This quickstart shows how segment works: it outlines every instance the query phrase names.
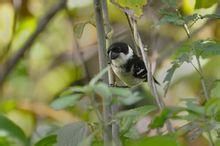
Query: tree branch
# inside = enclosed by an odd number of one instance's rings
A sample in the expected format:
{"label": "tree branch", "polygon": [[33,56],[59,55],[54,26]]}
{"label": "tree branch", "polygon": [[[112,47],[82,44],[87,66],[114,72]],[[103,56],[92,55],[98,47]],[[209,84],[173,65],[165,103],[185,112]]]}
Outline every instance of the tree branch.
{"label": "tree branch", "polygon": [[[151,91],[155,98],[158,106],[160,110],[163,110],[165,106],[165,104],[163,100],[159,95],[154,81],[153,79],[151,63],[149,58],[147,54],[145,52],[146,48],[144,48],[144,45],[142,41],[139,33],[137,29],[137,24],[136,20],[132,19],[134,18],[129,17],[130,21],[133,26],[134,36],[135,40],[141,51],[141,53],[145,66],[148,70],[148,81]],[[167,129],[169,132],[173,132],[174,130],[174,129],[171,124],[169,120],[166,122],[167,128]]]}
{"label": "tree branch", "polygon": [[15,55],[8,59],[4,65],[2,71],[0,73],[0,85],[2,85],[7,76],[10,74],[13,69],[17,64],[23,56],[26,51],[29,50],[32,45],[41,32],[45,29],[50,20],[55,16],[55,14],[64,8],[65,8],[67,0],[60,0],[60,2],[51,8],[45,16],[40,20],[36,29],[34,32],[24,44],[16,53]]}
{"label": "tree branch", "polygon": [[137,46],[133,33],[134,35],[134,30],[132,26],[131,21],[128,14],[125,12],[123,13],[126,15],[126,19],[127,19],[131,34],[134,45],[134,49],[135,53],[139,56],[141,56],[141,52],[140,51],[137,47]]}
{"label": "tree branch", "polygon": [[[102,2],[103,16],[104,21],[105,25],[105,29],[106,43],[106,48],[108,48],[112,42],[112,36],[113,32],[109,19],[108,8],[107,4],[107,0],[103,0]],[[116,119],[115,121],[110,123],[112,123],[112,139],[113,145],[120,146],[122,145],[120,139],[120,132],[119,123]],[[112,118],[119,110],[119,105],[117,104],[112,104],[111,107],[111,121],[113,121]],[[109,85],[114,85],[114,81],[115,77],[111,68],[109,68],[108,73],[109,81]],[[112,100],[112,96],[111,99],[109,100]]]}
{"label": "tree branch", "polygon": [[[96,21],[97,34],[98,38],[98,44],[99,62],[99,69],[100,71],[104,69],[107,65],[107,58],[105,54],[106,54],[106,42],[105,37],[106,39],[104,24],[103,15],[102,4],[102,0],[93,0],[94,4],[94,8]],[[110,146],[112,141],[112,129],[111,124],[109,124],[111,121],[111,105],[109,105],[109,99],[104,98],[103,101],[103,116],[104,124],[103,122],[104,128],[103,134],[104,138],[104,146]],[[105,74],[102,78],[102,80],[106,83],[108,83],[108,76]]]}

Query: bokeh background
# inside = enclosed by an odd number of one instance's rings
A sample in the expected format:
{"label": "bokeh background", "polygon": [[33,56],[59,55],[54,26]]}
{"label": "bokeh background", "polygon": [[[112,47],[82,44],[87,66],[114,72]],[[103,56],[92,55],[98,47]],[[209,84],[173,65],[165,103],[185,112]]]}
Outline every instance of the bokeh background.
{"label": "bokeh background", "polygon": [[[68,0],[67,8],[57,13],[55,17],[50,21],[46,28],[37,38],[31,47],[17,64],[13,71],[9,74],[0,88],[0,113],[5,115],[23,129],[25,133],[30,139],[32,144],[49,133],[54,131],[59,127],[65,124],[89,118],[89,113],[83,112],[86,105],[82,103],[76,107],[65,110],[56,111],[50,107],[51,101],[57,97],[67,88],[71,86],[86,84],[98,71],[98,60],[97,37],[94,16],[93,0]],[[43,17],[52,6],[59,1],[53,0],[0,0],[0,72],[4,71],[2,65],[17,52],[35,30],[41,17]],[[161,17],[159,9],[164,7],[163,3],[159,1],[150,1],[148,5],[144,8],[144,13],[138,22],[138,27],[143,41],[151,50],[151,61],[157,64],[155,76],[161,84],[159,88],[161,94],[163,94],[163,80],[167,71],[170,67],[176,53],[180,52],[183,45],[188,43],[187,36],[183,28],[169,24],[159,25],[159,21]],[[184,63],[175,73],[172,81],[171,86],[165,99],[167,105],[174,105],[181,104],[182,99],[200,98],[203,94],[199,76],[191,64]],[[131,32],[126,17],[119,8],[109,2],[109,8],[110,20],[113,30],[113,42],[119,41],[123,41],[133,46],[133,42]],[[220,79],[220,57],[216,56],[208,59],[201,59],[202,66],[204,70],[204,75],[207,80],[207,84],[209,88],[209,94],[213,97],[220,97],[220,83],[213,84],[215,80]],[[206,39],[220,40],[220,20],[209,20],[205,19],[199,21],[190,28],[192,35],[191,40]],[[195,9],[195,0],[180,0],[178,5],[180,12],[184,15],[190,15],[194,13],[204,14],[219,13],[220,6],[216,3],[210,4],[207,8]],[[6,134],[0,132],[0,140],[9,139]],[[82,24],[85,26],[83,31]]]}

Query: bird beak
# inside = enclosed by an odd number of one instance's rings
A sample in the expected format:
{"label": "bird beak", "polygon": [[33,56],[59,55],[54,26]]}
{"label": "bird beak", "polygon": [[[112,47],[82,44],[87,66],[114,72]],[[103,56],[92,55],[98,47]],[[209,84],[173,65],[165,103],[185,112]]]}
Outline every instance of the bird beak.
{"label": "bird beak", "polygon": [[110,59],[116,59],[119,55],[119,53],[111,52],[110,51],[110,56],[109,54]]}

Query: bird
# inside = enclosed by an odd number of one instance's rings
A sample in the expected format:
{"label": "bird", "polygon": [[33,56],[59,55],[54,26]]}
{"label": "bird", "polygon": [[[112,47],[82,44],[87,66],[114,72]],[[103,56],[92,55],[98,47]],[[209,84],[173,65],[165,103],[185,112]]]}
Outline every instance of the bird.
{"label": "bird", "polygon": [[[133,49],[127,43],[121,42],[115,42],[109,46],[107,53],[107,55],[110,61],[109,63],[113,71],[116,75],[126,86],[130,87],[138,85],[143,82],[147,82],[148,78],[148,72],[145,65],[144,61],[134,53]],[[154,82],[157,84],[159,84],[159,82],[153,77]]]}

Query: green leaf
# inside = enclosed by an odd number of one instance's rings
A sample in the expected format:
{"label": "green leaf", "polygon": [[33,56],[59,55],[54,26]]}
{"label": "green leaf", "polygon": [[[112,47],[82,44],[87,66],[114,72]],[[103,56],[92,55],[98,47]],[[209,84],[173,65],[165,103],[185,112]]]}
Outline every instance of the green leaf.
{"label": "green leaf", "polygon": [[83,140],[83,141],[79,143],[79,146],[91,146],[92,144],[92,140],[93,142],[94,137],[97,132],[93,132],[93,133],[89,135],[89,136],[84,139]]}
{"label": "green leaf", "polygon": [[57,138],[57,145],[60,146],[79,146],[83,141],[83,140],[87,138],[89,134],[89,130],[88,125],[84,122],[77,122],[75,123],[69,124],[65,126],[58,131]]}
{"label": "green leaf", "polygon": [[206,18],[215,19],[220,19],[220,15],[218,14],[207,14],[203,16],[202,17],[202,18]]}
{"label": "green leaf", "polygon": [[220,80],[219,80],[215,83],[213,84],[215,84],[213,89],[211,91],[211,97],[219,97],[220,99]]}
{"label": "green leaf", "polygon": [[205,105],[205,109],[206,115],[210,116],[214,118],[218,121],[219,121],[220,116],[219,118],[220,104],[220,98],[212,98],[209,100],[208,101]]}
{"label": "green leaf", "polygon": [[192,52],[188,52],[186,53],[182,53],[176,60],[172,62],[172,66],[168,69],[165,77],[163,81],[164,82],[166,82],[166,84],[164,88],[165,92],[165,96],[169,88],[171,81],[176,70],[177,69],[185,62],[189,62],[187,63],[191,62],[193,54],[192,56]]}
{"label": "green leaf", "polygon": [[134,127],[135,122],[133,122],[134,117],[124,117],[120,119],[120,131],[121,135],[123,135],[127,133],[128,131],[129,133],[129,131],[132,127],[133,125]]}
{"label": "green leaf", "polygon": [[80,99],[82,95],[80,94],[75,94],[66,96],[62,97],[58,97],[60,98],[54,100],[51,104],[51,107],[57,110],[63,109],[71,106],[74,106],[79,99]]}
{"label": "green leaf", "polygon": [[93,86],[95,92],[99,95],[105,98],[108,98],[112,96],[111,91],[110,93],[110,89],[107,84],[101,83],[99,83]]}
{"label": "green leaf", "polygon": [[150,125],[149,126],[154,129],[154,128],[158,128],[163,127],[163,126],[168,118],[170,117],[171,110],[167,108],[165,108],[161,113],[161,114],[157,116],[152,120]]}
{"label": "green leaf", "polygon": [[177,0],[161,0],[162,3],[163,1],[163,3],[168,5],[169,6],[174,8],[177,7]]}
{"label": "green leaf", "polygon": [[196,55],[199,56],[203,56],[201,57],[206,58],[217,55],[220,55],[220,43],[218,42],[207,40],[202,41],[204,40],[200,41],[198,41],[194,42],[193,47],[194,47],[196,51]]}
{"label": "green leaf", "polygon": [[8,100],[6,100],[1,102],[0,105],[0,112],[3,113],[8,112],[16,108],[16,101],[12,99]]}
{"label": "green leaf", "polygon": [[3,146],[10,146],[11,145],[7,137],[5,137],[1,136],[0,139],[0,145]]}
{"label": "green leaf", "polygon": [[186,24],[188,24],[189,22],[196,21],[192,23],[195,23],[199,18],[200,20],[202,16],[198,14],[192,14],[194,15],[184,16],[183,17],[183,18]]}
{"label": "green leaf", "polygon": [[133,117],[131,116],[135,117],[146,116],[148,113],[153,111],[157,109],[155,106],[151,105],[148,105],[144,106],[128,110],[124,111],[122,111],[116,114],[116,117],[118,118],[129,117]]}
{"label": "green leaf", "polygon": [[134,125],[140,118],[145,116],[151,112],[157,109],[155,106],[151,105],[148,105],[144,106],[136,108],[130,110],[122,111],[116,114],[115,117],[119,119],[120,121],[120,130],[122,134],[126,137],[131,137],[133,138],[138,137],[138,132],[135,130]]}
{"label": "green leaf", "polygon": [[115,96],[116,96],[126,97],[132,94],[131,90],[127,88],[121,88],[115,87],[111,87],[110,89],[112,94]]}
{"label": "green leaf", "polygon": [[135,103],[139,101],[145,97],[141,97],[139,94],[139,92],[132,92],[131,89],[127,88],[119,88],[113,87],[111,88],[110,89],[110,90],[113,96],[118,96],[117,98],[113,98],[114,102],[123,104],[124,105],[130,105]]}
{"label": "green leaf", "polygon": [[189,101],[189,102],[186,103],[186,107],[187,105],[186,109],[188,112],[199,115],[199,116],[204,115],[205,115],[205,108],[204,107],[197,104]]}
{"label": "green leaf", "polygon": [[86,87],[80,86],[73,86],[75,87],[71,87],[67,89],[60,94],[60,96],[64,96],[72,94],[77,94],[84,93],[86,89]]}
{"label": "green leaf", "polygon": [[217,122],[220,122],[220,110],[219,110],[215,113],[214,118]]}
{"label": "green leaf", "polygon": [[214,145],[216,146],[220,146],[220,139],[217,139]]}
{"label": "green leaf", "polygon": [[0,115],[0,130],[3,131],[8,132],[6,133],[13,137],[17,139],[25,145],[27,141],[27,139],[24,133],[20,127],[19,127],[13,122],[6,117],[2,115]]}
{"label": "green leaf", "polygon": [[180,26],[184,25],[185,23],[184,19],[180,16],[179,15],[177,12],[173,12],[163,9],[161,10],[160,11],[160,12],[163,16],[160,20],[158,25],[162,25],[168,23]]}
{"label": "green leaf", "polygon": [[78,23],[74,25],[73,29],[74,33],[77,38],[81,38],[82,35],[85,27],[87,24],[92,24],[90,25],[96,26],[95,21],[94,15],[93,15],[91,16],[90,16],[89,20]]}
{"label": "green leaf", "polygon": [[143,13],[143,9],[146,4],[147,6],[147,0],[111,0],[111,2],[120,8],[124,11],[131,16],[136,17],[140,17]]}
{"label": "green leaf", "polygon": [[92,146],[103,146],[103,144],[104,146],[103,141],[99,141],[95,140],[92,144]]}
{"label": "green leaf", "polygon": [[212,6],[213,5],[219,1],[216,0],[196,0],[195,8],[197,9],[204,8],[208,8]]}
{"label": "green leaf", "polygon": [[177,144],[177,138],[176,140],[175,136],[155,136],[153,137],[143,138],[135,140],[130,139],[126,140],[125,139],[124,145],[127,146],[179,146],[178,142]]}
{"label": "green leaf", "polygon": [[171,81],[172,77],[173,77],[174,73],[175,72],[178,67],[179,69],[179,64],[175,62],[173,62],[173,66],[172,64],[171,68],[168,69],[165,77],[163,81],[163,82],[167,82]]}
{"label": "green leaf", "polygon": [[127,97],[121,97],[117,98],[117,103],[120,103],[124,105],[131,105],[138,102],[139,101],[145,97],[138,96],[140,95],[138,94],[140,93],[136,92],[131,94]]}
{"label": "green leaf", "polygon": [[53,146],[51,145],[56,144],[57,140],[57,135],[52,135],[45,137],[38,141],[35,145],[36,146]]}
{"label": "green leaf", "polygon": [[123,135],[124,137],[132,139],[137,139],[143,136],[141,134],[136,127],[135,123],[134,125],[133,123],[129,129],[128,127],[128,129]]}

